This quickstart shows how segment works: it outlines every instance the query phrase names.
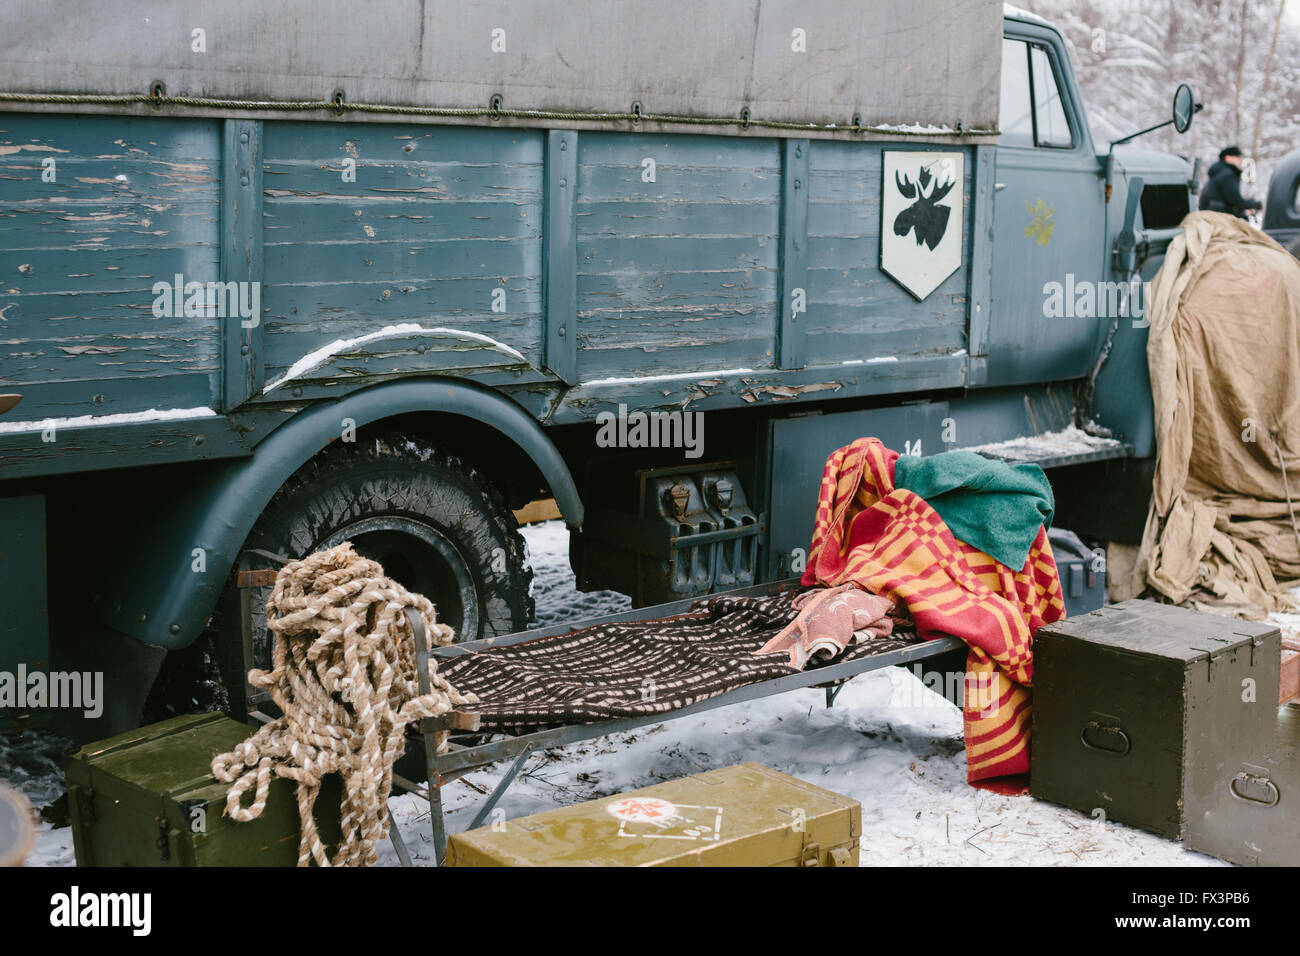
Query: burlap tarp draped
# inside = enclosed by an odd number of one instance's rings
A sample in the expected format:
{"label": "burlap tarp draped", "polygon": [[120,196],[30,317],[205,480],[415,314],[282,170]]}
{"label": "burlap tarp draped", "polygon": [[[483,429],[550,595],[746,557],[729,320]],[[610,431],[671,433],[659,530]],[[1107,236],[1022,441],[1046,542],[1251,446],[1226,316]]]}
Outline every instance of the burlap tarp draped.
{"label": "burlap tarp draped", "polygon": [[1300,578],[1300,536],[1293,525],[1292,504],[1300,497],[1300,264],[1272,239],[1230,215],[1198,211],[1185,218],[1150,289],[1148,358],[1154,404],[1157,456],[1152,500],[1142,542],[1127,580],[1116,578],[1112,594],[1117,600],[1152,589],[1175,603],[1188,603],[1200,609],[1257,618],[1294,605],[1285,590]]}

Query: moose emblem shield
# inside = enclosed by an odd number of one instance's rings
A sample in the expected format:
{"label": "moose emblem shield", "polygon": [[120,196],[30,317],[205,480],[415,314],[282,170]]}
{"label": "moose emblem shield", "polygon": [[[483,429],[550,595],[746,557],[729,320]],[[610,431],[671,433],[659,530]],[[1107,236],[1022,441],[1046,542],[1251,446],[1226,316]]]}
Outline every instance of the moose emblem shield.
{"label": "moose emblem shield", "polygon": [[964,154],[957,152],[915,151],[883,151],[883,164],[881,243],[881,268],[919,300],[923,300],[960,266],[962,249],[962,215],[964,191]]}

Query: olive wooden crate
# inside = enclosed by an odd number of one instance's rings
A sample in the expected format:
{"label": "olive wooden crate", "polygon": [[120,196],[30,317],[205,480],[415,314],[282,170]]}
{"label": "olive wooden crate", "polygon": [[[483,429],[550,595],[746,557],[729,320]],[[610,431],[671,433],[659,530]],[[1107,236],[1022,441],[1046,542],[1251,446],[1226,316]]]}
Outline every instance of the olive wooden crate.
{"label": "olive wooden crate", "polygon": [[577,805],[553,810],[452,835],[448,842],[447,866],[858,866],[862,806],[856,801],[754,763],[744,763]]}
{"label": "olive wooden crate", "polygon": [[1258,752],[1273,733],[1280,665],[1280,634],[1276,627],[1212,615],[1142,600],[1131,600],[1040,628],[1034,638],[1034,686],[1031,755],[1031,795],[1076,809],[1182,840],[1205,799],[1208,783],[1236,772],[1244,756]]}
{"label": "olive wooden crate", "polygon": [[[222,815],[229,785],[214,780],[209,769],[213,756],[229,751],[252,734],[251,728],[217,713],[183,715],[86,746],[70,759],[66,776],[77,865],[86,866],[291,866],[297,863],[300,829],[294,783],[274,777],[266,807],[259,818],[242,824]],[[341,788],[337,776],[326,777],[316,803],[317,828],[331,853],[338,842]]]}

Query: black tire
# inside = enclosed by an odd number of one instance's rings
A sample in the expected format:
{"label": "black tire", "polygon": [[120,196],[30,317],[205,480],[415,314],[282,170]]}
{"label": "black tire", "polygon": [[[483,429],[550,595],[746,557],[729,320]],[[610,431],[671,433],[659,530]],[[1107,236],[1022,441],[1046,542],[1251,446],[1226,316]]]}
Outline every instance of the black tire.
{"label": "black tire", "polygon": [[[410,590],[426,595],[436,606],[439,620],[455,628],[457,642],[525,630],[534,614],[527,549],[513,514],[499,491],[470,465],[418,438],[392,433],[334,444],[300,469],[276,494],[258,520],[245,546],[297,558],[350,539],[358,552],[383,564],[386,573]],[[244,675],[239,597],[232,580],[213,623],[218,635],[222,677],[228,687],[232,714],[243,715]],[[265,604],[271,588],[252,589],[253,650],[257,666],[269,665],[271,643],[265,628]]]}

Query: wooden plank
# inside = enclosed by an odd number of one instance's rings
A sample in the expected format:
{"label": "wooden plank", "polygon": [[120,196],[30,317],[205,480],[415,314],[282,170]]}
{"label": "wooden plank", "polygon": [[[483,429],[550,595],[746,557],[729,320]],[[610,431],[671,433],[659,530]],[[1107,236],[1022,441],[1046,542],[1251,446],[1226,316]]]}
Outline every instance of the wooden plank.
{"label": "wooden plank", "polygon": [[[880,268],[882,152],[878,147],[819,142],[814,143],[810,159],[808,209],[808,288],[809,310],[804,326],[805,366],[821,366],[923,355],[965,352],[967,344],[967,271],[964,264],[920,304]],[[971,164],[965,164],[967,181],[962,223],[969,213]]]}
{"label": "wooden plank", "polygon": [[257,314],[245,319],[237,315],[221,318],[222,366],[222,409],[229,412],[260,391],[264,382],[262,310],[260,291],[263,273],[263,234],[262,217],[263,175],[261,141],[263,122],[255,120],[228,120],[224,122],[222,148],[221,215],[221,282],[247,283],[258,292],[248,300],[257,302]]}
{"label": "wooden plank", "polygon": [[217,124],[157,119],[80,117],[74,122],[57,116],[11,115],[0,130],[0,244],[10,263],[0,294],[0,379],[24,399],[5,422],[185,407],[212,407],[220,367],[216,319],[172,313],[169,299],[154,292],[156,282],[171,285],[179,272],[186,281],[215,281],[219,276],[218,188],[220,149]]}
{"label": "wooden plank", "polygon": [[199,419],[151,421],[139,424],[123,424],[57,429],[51,442],[42,441],[42,433],[0,434],[0,468],[6,478],[14,478],[244,456],[252,453],[244,438],[224,416],[215,416]]}
{"label": "wooden plank", "polygon": [[[264,131],[264,306],[266,382],[274,382],[301,358],[331,344],[373,335],[359,344],[339,348],[301,376],[296,385],[306,391],[325,381],[334,391],[400,374],[444,374],[505,368],[518,380],[520,352],[538,369],[542,363],[545,136],[531,132],[382,125],[270,123]],[[392,327],[416,325],[422,330],[408,337],[392,334]]]}
{"label": "wooden plank", "polygon": [[808,319],[808,211],[810,142],[805,139],[790,139],[782,141],[782,172],[780,238],[780,289],[779,366],[784,369],[802,368],[805,363],[805,344]]}
{"label": "wooden plank", "polygon": [[[779,219],[780,153],[778,141],[742,141],[696,136],[664,137],[585,133],[581,141],[577,209],[578,311],[581,349],[579,379],[588,380],[724,367],[767,368],[774,364]],[[705,354],[713,344],[721,346],[717,354]]]}
{"label": "wooden plank", "polygon": [[552,497],[531,502],[523,508],[513,511],[518,525],[524,525],[559,519],[561,514],[556,503]]}
{"label": "wooden plank", "polygon": [[[725,371],[730,356],[725,350],[680,353],[682,368],[720,368],[724,371],[686,373],[671,377],[619,379],[589,382],[566,391],[547,411],[549,425],[594,420],[598,412],[622,403],[632,407],[701,411],[797,401],[817,401],[961,387],[965,377],[965,355],[913,355],[882,363],[809,368],[789,371],[766,369],[747,371]],[[716,365],[703,366],[705,357],[712,357]],[[788,394],[766,390],[785,388]]]}
{"label": "wooden plank", "polygon": [[1292,637],[1284,637],[1282,644],[1281,676],[1279,700],[1279,706],[1300,698],[1300,638]]}
{"label": "wooden plank", "polygon": [[238,571],[236,577],[236,587],[241,589],[250,588],[266,587],[274,585],[279,569],[270,568],[268,569],[254,569]]}
{"label": "wooden plank", "polygon": [[566,383],[572,384],[577,381],[577,240],[576,213],[578,134],[574,131],[552,130],[547,133],[546,157],[545,224],[543,262],[545,313],[545,359],[547,367]]}

